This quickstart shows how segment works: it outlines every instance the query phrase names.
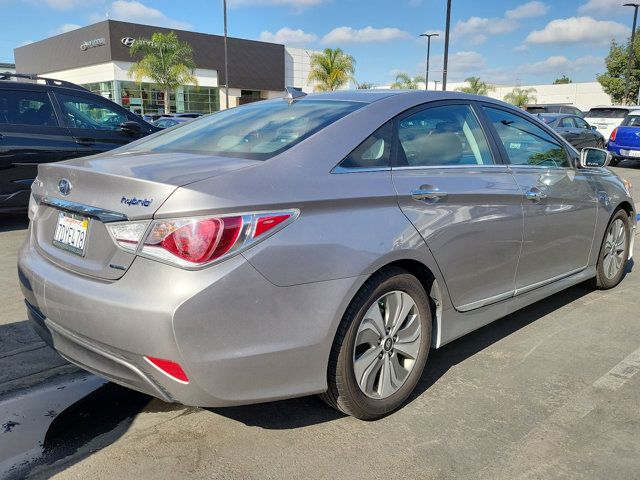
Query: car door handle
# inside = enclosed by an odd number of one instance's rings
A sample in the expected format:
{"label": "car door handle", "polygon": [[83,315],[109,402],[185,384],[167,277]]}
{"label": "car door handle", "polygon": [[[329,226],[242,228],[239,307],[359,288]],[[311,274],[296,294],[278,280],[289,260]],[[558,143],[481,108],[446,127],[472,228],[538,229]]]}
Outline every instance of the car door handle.
{"label": "car door handle", "polygon": [[95,144],[95,139],[91,138],[83,137],[73,137],[73,139],[76,144],[83,145],[91,145]]}
{"label": "car door handle", "polygon": [[542,190],[536,187],[531,188],[525,192],[525,195],[526,199],[534,202],[538,202],[546,198],[547,198],[547,194]]}
{"label": "car door handle", "polygon": [[449,195],[445,192],[441,191],[436,188],[423,186],[418,189],[412,191],[411,195],[413,199],[421,201],[429,201],[434,202],[447,197]]}

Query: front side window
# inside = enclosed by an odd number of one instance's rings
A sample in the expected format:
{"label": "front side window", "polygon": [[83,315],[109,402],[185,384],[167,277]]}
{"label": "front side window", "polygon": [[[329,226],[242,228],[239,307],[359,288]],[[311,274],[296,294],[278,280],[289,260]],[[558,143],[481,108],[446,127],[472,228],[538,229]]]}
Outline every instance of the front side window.
{"label": "front side window", "polygon": [[59,94],[58,97],[65,117],[70,128],[106,130],[119,130],[121,124],[127,120],[126,114],[113,107],[102,102],[84,97],[63,94]]}
{"label": "front side window", "polygon": [[561,121],[560,126],[563,128],[574,128],[574,124],[572,119],[569,117],[565,117],[561,119]]}
{"label": "front side window", "polygon": [[366,139],[352,152],[341,162],[340,167],[350,169],[382,168],[390,166],[391,141],[393,129],[393,122],[388,122],[378,129]]}
{"label": "front side window", "polygon": [[301,100],[289,101],[285,99],[253,103],[195,119],[182,127],[158,136],[153,136],[127,148],[136,152],[186,152],[261,160],[265,160],[282,152],[312,135],[336,121],[361,107],[363,103],[331,100]]}
{"label": "front side window", "polygon": [[584,129],[590,129],[590,127],[585,121],[578,117],[574,117],[573,120],[576,125],[577,128]]}
{"label": "front side window", "polygon": [[469,105],[449,105],[430,108],[423,110],[406,117],[398,122],[398,133],[399,141],[397,166],[421,166],[474,165],[493,164],[493,158],[485,136],[478,121]]}
{"label": "front side window", "polygon": [[546,166],[559,167],[572,167],[565,149],[560,142],[544,130],[533,123],[519,116],[500,109],[484,106],[485,111],[496,130],[501,142],[505,149],[510,163],[516,165]]}
{"label": "front side window", "polygon": [[46,92],[42,92],[15,90],[0,90],[0,124],[5,124],[58,127],[58,123],[50,100]]}

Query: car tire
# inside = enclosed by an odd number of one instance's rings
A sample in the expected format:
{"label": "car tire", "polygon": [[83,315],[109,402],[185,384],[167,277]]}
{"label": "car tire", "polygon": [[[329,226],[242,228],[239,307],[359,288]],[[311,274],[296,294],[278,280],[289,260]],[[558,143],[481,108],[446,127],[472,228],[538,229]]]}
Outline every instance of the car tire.
{"label": "car tire", "polygon": [[604,140],[600,139],[596,142],[595,148],[604,149],[605,147],[605,145]]}
{"label": "car tire", "polygon": [[620,159],[616,157],[612,157],[612,159],[610,161],[609,166],[610,166],[614,167],[618,165],[620,161]]}
{"label": "car tire", "polygon": [[603,290],[610,289],[618,285],[624,277],[625,273],[627,260],[629,256],[630,240],[630,224],[628,215],[624,210],[620,209],[615,212],[606,228],[598,259],[595,283],[596,288]]}
{"label": "car tire", "polygon": [[363,420],[374,420],[385,416],[400,407],[414,390],[424,370],[431,344],[432,318],[430,303],[424,288],[418,279],[403,269],[388,266],[375,274],[363,285],[349,305],[341,321],[331,351],[328,369],[328,391],[320,396],[329,405],[347,414]]}

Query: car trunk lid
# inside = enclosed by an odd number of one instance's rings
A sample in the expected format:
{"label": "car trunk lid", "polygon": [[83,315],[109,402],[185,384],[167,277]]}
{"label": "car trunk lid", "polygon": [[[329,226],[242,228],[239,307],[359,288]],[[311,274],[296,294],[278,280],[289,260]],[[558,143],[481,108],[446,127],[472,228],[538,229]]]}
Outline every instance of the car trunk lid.
{"label": "car trunk lid", "polygon": [[617,128],[615,142],[618,145],[622,147],[628,147],[640,150],[640,127],[621,126]]}
{"label": "car trunk lid", "polygon": [[39,202],[33,224],[33,237],[38,249],[46,258],[62,267],[82,274],[107,280],[115,280],[121,277],[133,262],[135,254],[117,247],[107,228],[108,223],[122,221],[150,221],[157,210],[178,187],[201,180],[262,163],[258,161],[181,153],[121,154],[115,153],[53,164],[41,164],[33,191]]}

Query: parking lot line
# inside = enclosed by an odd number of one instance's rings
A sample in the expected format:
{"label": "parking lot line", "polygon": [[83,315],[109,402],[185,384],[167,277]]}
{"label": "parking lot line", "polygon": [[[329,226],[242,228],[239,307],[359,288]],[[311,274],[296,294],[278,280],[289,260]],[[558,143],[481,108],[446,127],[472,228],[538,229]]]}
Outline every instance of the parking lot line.
{"label": "parking lot line", "polygon": [[621,387],[633,376],[640,371],[640,348],[638,348],[615,366],[608,372],[593,383],[595,388],[615,391]]}

